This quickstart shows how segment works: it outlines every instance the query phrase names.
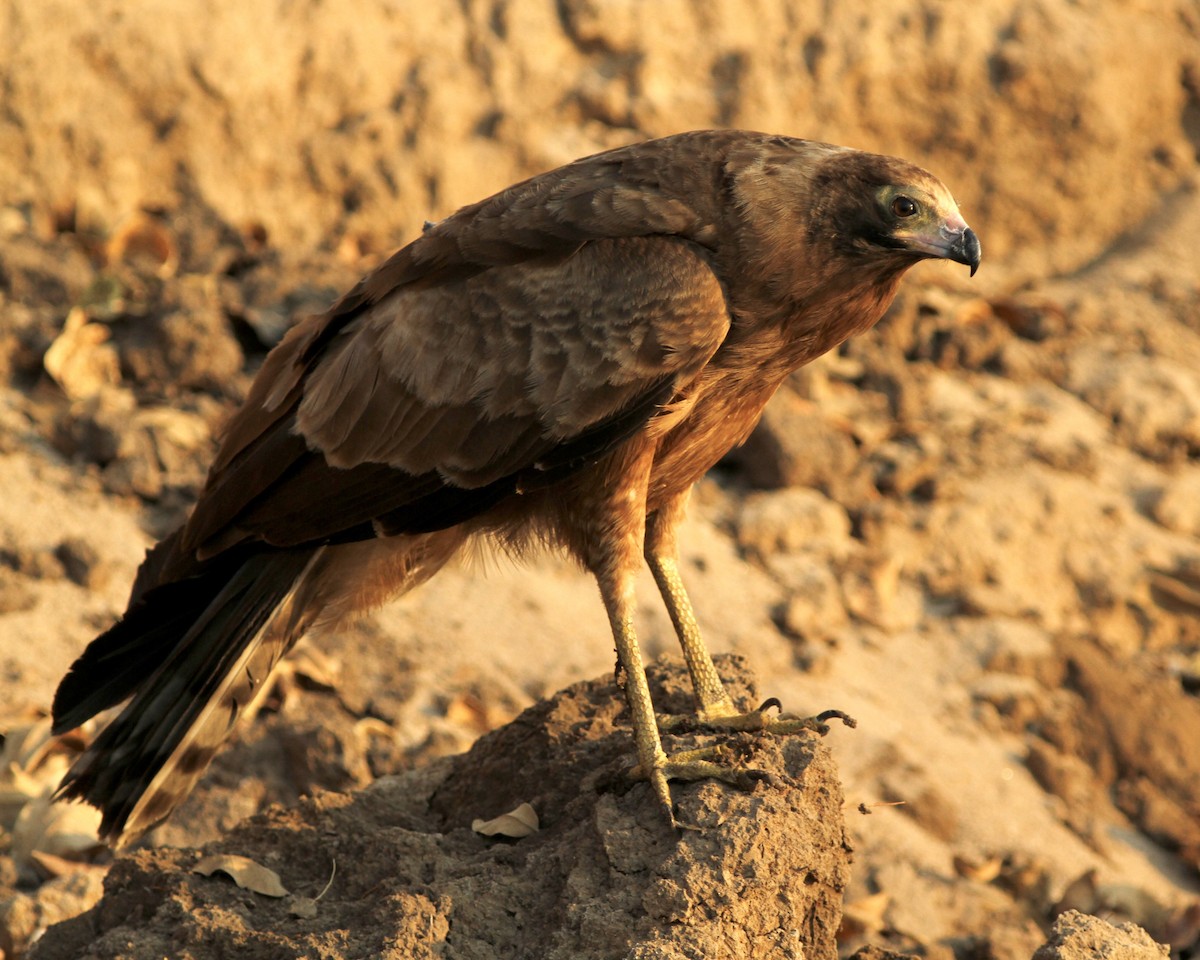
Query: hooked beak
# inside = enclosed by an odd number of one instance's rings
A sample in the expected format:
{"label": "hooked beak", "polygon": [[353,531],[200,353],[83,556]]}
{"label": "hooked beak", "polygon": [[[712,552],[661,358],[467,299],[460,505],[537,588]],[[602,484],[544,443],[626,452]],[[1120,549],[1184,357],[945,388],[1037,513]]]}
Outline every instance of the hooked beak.
{"label": "hooked beak", "polygon": [[958,217],[953,217],[939,225],[936,235],[916,233],[905,238],[908,247],[929,256],[949,260],[969,266],[971,277],[975,274],[981,261],[981,244],[975,232]]}
{"label": "hooked beak", "polygon": [[947,259],[970,266],[970,275],[974,276],[981,262],[981,244],[975,232],[970,228],[964,225],[963,229],[955,235],[951,235],[944,255]]}

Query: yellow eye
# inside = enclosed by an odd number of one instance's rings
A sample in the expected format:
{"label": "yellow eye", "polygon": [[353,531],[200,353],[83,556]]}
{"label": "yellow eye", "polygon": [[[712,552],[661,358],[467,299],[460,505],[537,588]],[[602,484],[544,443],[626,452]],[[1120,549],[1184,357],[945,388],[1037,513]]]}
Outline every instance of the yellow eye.
{"label": "yellow eye", "polygon": [[908,218],[914,216],[918,211],[918,206],[916,202],[907,196],[901,195],[894,198],[891,204],[891,210],[894,215],[899,218]]}

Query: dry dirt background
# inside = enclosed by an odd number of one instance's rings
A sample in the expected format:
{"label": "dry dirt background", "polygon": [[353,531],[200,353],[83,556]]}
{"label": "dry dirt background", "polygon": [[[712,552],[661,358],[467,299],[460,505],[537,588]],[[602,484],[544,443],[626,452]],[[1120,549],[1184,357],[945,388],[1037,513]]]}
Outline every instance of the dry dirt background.
{"label": "dry dirt background", "polygon": [[[940,958],[1002,958],[1159,955],[1137,929],[1100,926],[1134,921],[1181,957],[1196,956],[1200,914],[1200,12],[1197,0],[897,2],[529,0],[327,3],[5,2],[0,8],[0,729],[8,733],[0,778],[0,951],[49,957],[554,957],[884,956],[886,948]],[[74,745],[40,745],[38,719],[69,660],[119,613],[141,551],[185,515],[226,414],[290,317],[322,308],[379,258],[433,219],[540,169],[642,137],[722,124],[806,136],[907,156],[943,176],[984,243],[984,267],[973,281],[944,264],[918,267],[880,328],[796,376],[749,443],[698,489],[684,551],[701,621],[730,674],[799,712],[841,707],[860,721],[818,743],[742,745],[779,783],[742,795],[711,784],[676,789],[706,833],[676,841],[657,828],[646,796],[622,778],[624,718],[603,679],[507,720],[556,690],[611,670],[611,642],[593,585],[556,561],[454,569],[355,628],[312,642],[181,813],[108,873],[108,895],[92,913],[44,932],[98,899],[106,867],[36,800]],[[220,838],[219,850],[256,857],[310,899],[336,874],[312,916],[191,870],[197,845]],[[540,804],[544,830],[525,841],[483,841],[467,825],[524,799]],[[676,652],[648,579],[642,630],[650,654]],[[661,668],[666,698],[680,695],[672,663]],[[497,726],[466,758],[444,759]],[[237,828],[274,801],[289,805]]]}

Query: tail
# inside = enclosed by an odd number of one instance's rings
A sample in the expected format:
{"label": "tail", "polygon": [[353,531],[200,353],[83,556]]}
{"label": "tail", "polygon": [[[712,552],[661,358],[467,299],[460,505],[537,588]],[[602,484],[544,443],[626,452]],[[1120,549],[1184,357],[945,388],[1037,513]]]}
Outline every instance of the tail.
{"label": "tail", "polygon": [[290,610],[293,591],[322,550],[318,548],[227,555],[211,561],[191,577],[137,590],[124,618],[90,644],[60,684],[53,705],[54,733],[61,733],[131,696],[123,711],[101,733],[65,775],[55,798],[79,798],[102,810],[101,837],[118,846],[161,822],[188,794],[234,726],[242,707],[304,630],[307,611]]}

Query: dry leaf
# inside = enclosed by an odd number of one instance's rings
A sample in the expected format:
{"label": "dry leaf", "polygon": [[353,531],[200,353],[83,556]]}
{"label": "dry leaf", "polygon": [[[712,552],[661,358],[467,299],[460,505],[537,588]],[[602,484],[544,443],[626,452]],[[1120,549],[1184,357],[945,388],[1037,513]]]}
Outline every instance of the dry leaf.
{"label": "dry leaf", "polygon": [[288,895],[288,891],[282,884],[280,877],[276,873],[246,857],[228,854],[204,856],[193,868],[193,872],[210,877],[214,872],[222,872],[231,877],[238,886],[266,896],[275,897],[283,897]]}
{"label": "dry leaf", "polygon": [[71,399],[82,399],[99,393],[103,388],[120,383],[120,366],[117,351],[108,341],[110,332],[104,324],[89,322],[84,309],[75,306],[68,314],[63,330],[51,344],[43,357],[43,364],[47,372]]}
{"label": "dry leaf", "polygon": [[274,665],[267,681],[259,686],[251,700],[243,707],[241,715],[243,723],[249,723],[267,703],[283,706],[297,689],[317,690],[327,692],[335,692],[341,667],[339,661],[326,655],[307,644],[300,644],[285,658]]}
{"label": "dry leaf", "polygon": [[0,749],[0,769],[7,768],[10,763],[25,768],[33,765],[32,758],[35,753],[41,752],[50,735],[51,719],[45,715],[31,713],[26,716],[27,722],[21,723],[10,722],[6,716],[4,741]]}
{"label": "dry leaf", "polygon": [[858,936],[877,933],[885,927],[885,914],[890,904],[890,894],[880,891],[875,894],[844,904],[842,924],[838,933],[838,940],[845,941]]}
{"label": "dry leaf", "polygon": [[962,877],[982,883],[990,883],[1000,875],[1004,862],[1002,857],[992,857],[980,863],[958,855],[954,855],[953,864],[957,873]]}
{"label": "dry leaf", "polygon": [[480,733],[488,732],[490,728],[486,707],[478,697],[468,693],[455,696],[447,705],[445,715],[450,722],[465,726]]}
{"label": "dry leaf", "polygon": [[294,650],[288,657],[295,679],[304,689],[332,692],[336,690],[341,672],[341,662],[311,645],[306,644]]}
{"label": "dry leaf", "polygon": [[1188,582],[1188,578],[1183,577],[1174,572],[1160,571],[1152,571],[1149,576],[1149,583],[1152,590],[1152,595],[1158,604],[1169,611],[1182,613],[1187,612],[1193,616],[1200,611],[1200,587]]}
{"label": "dry leaf", "polygon": [[360,748],[366,749],[369,745],[372,738],[377,738],[387,741],[396,741],[398,732],[397,728],[378,718],[370,717],[364,717],[355,723],[353,731]]}
{"label": "dry leaf", "polygon": [[473,821],[471,827],[473,831],[485,836],[503,836],[513,838],[527,837],[539,830],[539,818],[530,803],[523,803],[512,811],[488,821],[477,819]]}
{"label": "dry leaf", "polygon": [[164,279],[175,274],[179,264],[179,255],[176,243],[170,231],[160,222],[144,213],[139,212],[125,219],[110,238],[106,245],[105,252],[108,263],[145,259],[155,264],[157,274]]}
{"label": "dry leaf", "polygon": [[446,706],[445,717],[447,721],[470,730],[477,734],[487,733],[512,719],[512,713],[498,706],[491,706],[478,696],[472,693],[463,693],[452,698]]}
{"label": "dry leaf", "polygon": [[0,828],[11,830],[12,858],[21,866],[28,864],[35,853],[69,857],[94,851],[101,846],[96,836],[101,816],[95,809],[80,804],[52,804],[51,798],[79,746],[78,737],[67,740],[50,735],[51,722],[48,717],[33,715],[32,721],[9,727],[0,754]]}

